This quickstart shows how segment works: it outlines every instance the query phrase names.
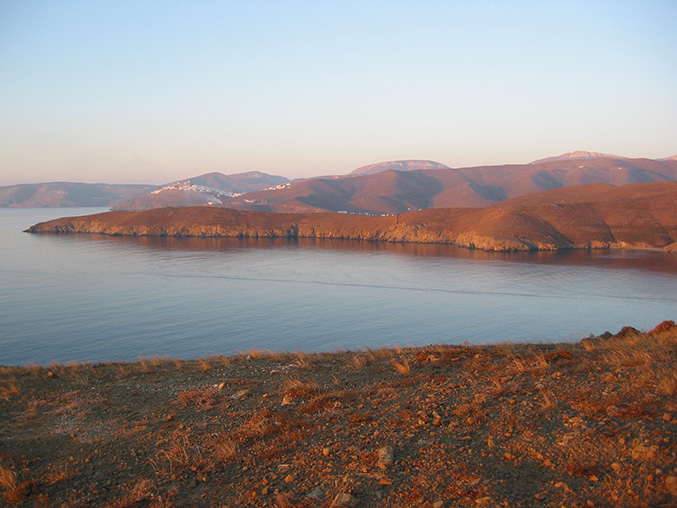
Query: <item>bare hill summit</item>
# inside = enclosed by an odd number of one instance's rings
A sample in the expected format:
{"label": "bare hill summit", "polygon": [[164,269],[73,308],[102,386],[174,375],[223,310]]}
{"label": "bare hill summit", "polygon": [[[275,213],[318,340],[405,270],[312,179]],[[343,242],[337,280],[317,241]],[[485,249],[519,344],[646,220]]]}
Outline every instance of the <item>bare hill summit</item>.
{"label": "bare hill summit", "polygon": [[423,209],[446,207],[481,207],[526,194],[565,187],[594,183],[625,185],[637,183],[677,180],[677,160],[627,159],[595,156],[590,158],[565,158],[529,164],[473,167],[456,169],[445,168],[404,171],[389,169],[377,173],[328,178],[317,178],[291,183],[280,189],[255,192],[226,200],[224,206],[235,209],[274,212],[299,212],[344,211],[352,213],[381,214],[394,214]]}

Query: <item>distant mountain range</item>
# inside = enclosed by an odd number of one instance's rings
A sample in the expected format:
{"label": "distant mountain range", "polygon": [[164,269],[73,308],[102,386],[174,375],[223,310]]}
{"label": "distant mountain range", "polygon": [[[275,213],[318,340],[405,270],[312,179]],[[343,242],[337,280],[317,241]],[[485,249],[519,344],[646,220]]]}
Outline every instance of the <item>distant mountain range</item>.
{"label": "distant mountain range", "polygon": [[628,159],[620,157],[579,152],[580,157],[569,154],[528,164],[472,167],[456,169],[443,167],[438,169],[394,170],[384,165],[382,171],[375,173],[353,174],[341,177],[311,179],[294,182],[280,189],[254,192],[226,200],[224,206],[235,209],[275,212],[296,212],[343,211],[351,213],[382,214],[394,214],[423,209],[445,207],[481,207],[525,194],[583,184],[600,183],[618,186],[636,183],[677,180],[677,160]]}
{"label": "distant mountain range", "polygon": [[60,182],[15,185],[0,187],[0,207],[109,207],[127,209],[142,209],[169,206],[191,206],[216,203],[221,204],[221,200],[243,193],[265,189],[288,182],[288,178],[257,172],[250,172],[228,175],[215,172],[206,174],[180,181],[172,182],[163,186],[145,185],[88,184],[82,183]]}
{"label": "distant mountain range", "polygon": [[231,175],[226,175],[216,172],[206,174],[169,184],[151,192],[125,200],[117,201],[111,205],[113,209],[130,210],[140,210],[172,206],[223,205],[224,201],[235,196],[264,189],[276,188],[290,181],[284,177],[271,175],[256,171]]}
{"label": "distant mountain range", "polygon": [[628,184],[677,180],[677,156],[658,160],[640,158],[632,159],[614,155],[578,151],[523,164],[472,167],[453,169],[439,162],[420,160],[389,161],[361,167],[346,175],[322,177],[291,181],[284,177],[258,172],[232,174],[210,173],[160,186],[53,183],[0,187],[0,206],[54,207],[59,206],[104,206],[116,209],[139,210],[172,206],[206,205],[254,211],[277,212],[340,212],[380,215],[443,207],[481,207],[531,193],[585,184],[599,183],[617,186]]}
{"label": "distant mountain range", "polygon": [[0,207],[109,207],[113,202],[128,199],[132,197],[151,192],[160,187],[153,185],[132,185],[94,184],[63,182],[52,182],[48,183],[23,184],[0,187]]}
{"label": "distant mountain range", "polygon": [[451,169],[447,166],[437,162],[425,160],[405,160],[403,161],[391,161],[378,163],[361,167],[351,172],[350,175],[370,175],[388,170],[405,171],[409,171],[431,169]]}

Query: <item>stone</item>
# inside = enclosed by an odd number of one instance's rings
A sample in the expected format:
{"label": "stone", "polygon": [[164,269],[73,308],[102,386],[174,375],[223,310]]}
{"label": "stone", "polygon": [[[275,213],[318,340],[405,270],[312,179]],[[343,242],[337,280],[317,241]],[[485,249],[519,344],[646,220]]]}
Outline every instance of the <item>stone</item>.
{"label": "stone", "polygon": [[249,389],[244,389],[242,390],[241,390],[231,396],[231,399],[236,401],[241,399],[245,397],[249,392]]}
{"label": "stone", "polygon": [[641,332],[635,328],[631,326],[624,326],[615,336],[618,338],[622,338],[639,334]]}
{"label": "stone", "polygon": [[284,405],[288,405],[292,404],[292,399],[289,395],[285,395],[282,400],[281,404]]}
{"label": "stone", "polygon": [[649,337],[653,337],[657,335],[677,329],[677,326],[673,320],[667,320],[662,322],[649,332],[648,335]]}
{"label": "stone", "polygon": [[391,466],[394,460],[394,451],[392,446],[386,446],[378,450],[378,461],[377,463],[378,467],[384,470]]}
{"label": "stone", "polygon": [[666,477],[665,481],[665,485],[667,489],[673,496],[677,496],[677,476],[671,476],[673,475]]}
{"label": "stone", "polygon": [[655,458],[658,450],[658,446],[654,445],[648,446],[638,445],[632,450],[631,455],[633,459]]}
{"label": "stone", "polygon": [[433,503],[432,507],[435,508],[444,508],[444,502],[442,501],[437,501]]}
{"label": "stone", "polygon": [[306,496],[307,498],[311,499],[315,499],[320,501],[324,499],[325,495],[325,494],[324,490],[320,487],[318,486],[311,490]]}
{"label": "stone", "polygon": [[322,449],[322,452],[323,456],[328,457],[330,454],[330,449],[326,447]]}
{"label": "stone", "polygon": [[339,492],[336,496],[330,506],[332,508],[339,508],[341,507],[352,508],[356,507],[359,502],[359,500],[349,494],[343,492]]}
{"label": "stone", "polygon": [[294,482],[295,479],[293,475],[289,474],[291,475],[286,476],[284,480],[285,482],[286,483],[290,483]]}

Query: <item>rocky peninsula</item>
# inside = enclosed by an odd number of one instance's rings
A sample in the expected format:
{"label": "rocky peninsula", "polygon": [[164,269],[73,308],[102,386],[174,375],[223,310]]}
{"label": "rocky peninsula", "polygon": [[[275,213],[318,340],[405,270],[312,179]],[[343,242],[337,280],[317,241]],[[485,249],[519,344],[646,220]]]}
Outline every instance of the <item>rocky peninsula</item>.
{"label": "rocky peninsula", "polygon": [[131,236],[312,238],[425,243],[446,243],[468,248],[496,251],[549,250],[627,247],[634,248],[659,248],[674,252],[677,248],[677,182],[666,181],[628,185],[617,187],[604,184],[591,184],[557,189],[522,196],[482,208],[438,208],[385,216],[369,216],[340,213],[273,213],[240,211],[211,207],[164,208],[136,212],[116,211],[87,216],[57,219],[32,226],[27,231],[33,233],[82,233]]}

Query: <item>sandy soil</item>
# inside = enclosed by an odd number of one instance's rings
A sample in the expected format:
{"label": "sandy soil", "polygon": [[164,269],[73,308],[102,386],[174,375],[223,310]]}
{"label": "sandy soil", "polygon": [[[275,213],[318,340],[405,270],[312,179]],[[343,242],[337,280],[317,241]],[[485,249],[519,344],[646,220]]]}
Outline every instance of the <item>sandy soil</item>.
{"label": "sandy soil", "polygon": [[279,354],[255,352],[245,355],[185,361],[158,359],[125,364],[0,367],[0,504],[30,506],[174,506],[365,507],[388,506],[458,507],[507,506],[677,506],[677,329],[665,325],[649,334],[629,330],[572,344],[547,345],[449,346],[323,354]]}

